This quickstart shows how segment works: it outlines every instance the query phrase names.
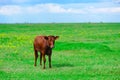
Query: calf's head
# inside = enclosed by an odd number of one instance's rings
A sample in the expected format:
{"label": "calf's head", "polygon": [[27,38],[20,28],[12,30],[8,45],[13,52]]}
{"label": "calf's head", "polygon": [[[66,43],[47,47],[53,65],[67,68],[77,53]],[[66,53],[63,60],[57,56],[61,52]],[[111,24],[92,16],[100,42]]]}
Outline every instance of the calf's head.
{"label": "calf's head", "polygon": [[58,36],[46,36],[44,37],[47,41],[48,45],[50,48],[54,48],[55,39],[56,40],[60,37]]}

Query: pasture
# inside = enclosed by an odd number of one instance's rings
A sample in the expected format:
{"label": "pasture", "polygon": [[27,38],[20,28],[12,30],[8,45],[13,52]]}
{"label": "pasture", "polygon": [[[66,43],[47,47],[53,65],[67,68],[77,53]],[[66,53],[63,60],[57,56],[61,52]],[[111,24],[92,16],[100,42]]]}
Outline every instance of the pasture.
{"label": "pasture", "polygon": [[[0,80],[120,80],[120,23],[65,23],[58,23],[60,24],[54,23],[50,23],[52,24],[0,24]],[[48,61],[48,57],[46,56],[47,61],[46,62],[46,67],[45,71],[40,65],[39,62],[40,62],[38,57],[37,65],[38,66],[34,67],[34,56],[33,45],[33,41],[36,35],[57,35],[61,37],[56,41],[52,56],[52,68],[49,68]]]}

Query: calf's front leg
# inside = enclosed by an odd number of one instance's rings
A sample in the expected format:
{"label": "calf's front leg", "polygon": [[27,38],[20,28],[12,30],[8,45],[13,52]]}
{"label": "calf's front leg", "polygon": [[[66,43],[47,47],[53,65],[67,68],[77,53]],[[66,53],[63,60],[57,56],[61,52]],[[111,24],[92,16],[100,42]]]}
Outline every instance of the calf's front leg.
{"label": "calf's front leg", "polygon": [[43,55],[44,66],[43,69],[45,69],[45,65],[46,61],[45,55]]}
{"label": "calf's front leg", "polygon": [[49,60],[49,68],[51,68],[51,55],[48,56]]}
{"label": "calf's front leg", "polygon": [[40,64],[42,67],[42,54],[40,54]]}

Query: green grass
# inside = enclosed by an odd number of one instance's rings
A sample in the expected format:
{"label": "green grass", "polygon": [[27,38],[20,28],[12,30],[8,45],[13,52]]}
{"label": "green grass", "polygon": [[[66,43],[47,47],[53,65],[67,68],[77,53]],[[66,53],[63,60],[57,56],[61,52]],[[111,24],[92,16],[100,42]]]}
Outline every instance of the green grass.
{"label": "green grass", "polygon": [[[0,24],[0,80],[120,80],[120,23],[67,23],[56,24],[52,23],[54,24]],[[46,68],[44,71],[42,68],[39,64],[39,58],[37,63],[37,67],[34,67],[34,56],[33,45],[33,41],[36,35],[57,35],[61,37],[56,41],[55,48],[53,49],[52,62],[52,66],[51,70],[48,66],[48,59],[46,55],[47,62],[46,63]]]}

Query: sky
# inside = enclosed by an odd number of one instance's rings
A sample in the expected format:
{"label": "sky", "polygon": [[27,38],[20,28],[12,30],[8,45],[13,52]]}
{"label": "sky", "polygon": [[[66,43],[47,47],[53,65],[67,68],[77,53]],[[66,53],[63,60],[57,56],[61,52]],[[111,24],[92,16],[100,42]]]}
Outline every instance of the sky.
{"label": "sky", "polygon": [[120,0],[0,0],[0,23],[71,23],[88,22],[120,22]]}

